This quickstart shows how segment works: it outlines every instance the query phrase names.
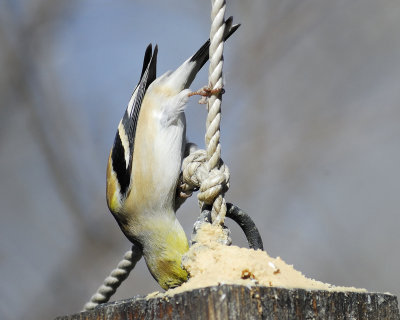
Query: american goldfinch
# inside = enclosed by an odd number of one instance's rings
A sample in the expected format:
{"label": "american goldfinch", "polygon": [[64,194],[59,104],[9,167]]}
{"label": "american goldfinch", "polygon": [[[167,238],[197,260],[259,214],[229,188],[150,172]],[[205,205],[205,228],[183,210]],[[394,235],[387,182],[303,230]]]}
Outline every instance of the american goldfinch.
{"label": "american goldfinch", "polygon": [[[153,49],[151,44],[146,48],[140,80],[134,91],[119,125],[109,157],[107,169],[107,205],[126,237],[141,248],[149,270],[161,287],[166,289],[178,286],[187,279],[187,273],[181,266],[182,255],[188,250],[188,241],[184,231],[176,217],[175,210],[176,191],[186,144],[186,128],[184,110],[190,94],[189,88],[196,75],[209,58],[209,39],[198,51],[173,72],[169,71],[157,78],[156,69],[158,46]],[[225,39],[238,29],[239,25],[232,25],[232,16],[225,23]]]}

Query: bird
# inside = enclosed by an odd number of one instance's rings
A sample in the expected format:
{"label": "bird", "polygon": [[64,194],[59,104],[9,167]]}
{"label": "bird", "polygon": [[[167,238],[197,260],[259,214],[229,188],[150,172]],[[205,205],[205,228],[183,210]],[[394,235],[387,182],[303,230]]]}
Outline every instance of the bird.
{"label": "bird", "polygon": [[[164,290],[176,287],[187,281],[188,273],[181,266],[182,255],[189,250],[187,237],[176,216],[176,195],[181,166],[187,145],[186,134],[186,124],[184,112],[191,92],[189,88],[198,72],[209,59],[210,40],[206,40],[199,50],[174,71],[169,71],[158,77],[156,75],[158,46],[148,45],[145,52],[140,80],[135,88],[120,122],[108,159],[106,179],[106,197],[108,207],[125,236],[135,245],[140,247],[150,273]],[[226,20],[224,36],[225,40],[239,28],[239,24],[233,25],[231,17]]]}

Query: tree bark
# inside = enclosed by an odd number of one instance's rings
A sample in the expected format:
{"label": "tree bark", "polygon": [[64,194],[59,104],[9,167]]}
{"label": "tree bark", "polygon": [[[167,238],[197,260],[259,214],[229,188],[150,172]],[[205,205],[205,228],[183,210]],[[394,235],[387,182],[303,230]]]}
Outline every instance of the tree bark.
{"label": "tree bark", "polygon": [[101,305],[93,310],[72,315],[59,317],[55,320],[95,320],[105,319],[109,320],[136,319],[228,319],[232,320],[253,319],[391,319],[400,320],[397,297],[389,294],[370,293],[314,291],[299,289],[289,289],[269,287],[248,287],[236,285],[223,285],[203,288],[181,293],[170,297],[154,298],[148,299],[138,296],[130,299],[118,301]]}

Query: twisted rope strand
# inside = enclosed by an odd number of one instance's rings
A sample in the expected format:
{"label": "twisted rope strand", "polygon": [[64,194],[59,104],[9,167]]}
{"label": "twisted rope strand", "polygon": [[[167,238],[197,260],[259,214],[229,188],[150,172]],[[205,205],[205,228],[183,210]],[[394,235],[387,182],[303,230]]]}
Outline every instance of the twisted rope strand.
{"label": "twisted rope strand", "polygon": [[[210,58],[209,77],[209,87],[212,89],[222,88],[223,84],[222,74],[223,64],[223,52],[224,42],[223,38],[225,27],[225,23],[224,18],[226,5],[225,0],[212,0],[210,42],[209,54]],[[205,139],[208,163],[207,164],[209,172],[219,168],[221,164],[220,126],[221,116],[221,110],[222,96],[221,93],[217,95],[213,94],[208,101],[208,114],[206,124],[206,132]],[[212,223],[216,225],[223,224],[226,213],[226,203],[224,197],[224,192],[223,189],[213,202],[211,214],[212,219]]]}
{"label": "twisted rope strand", "polygon": [[112,271],[109,276],[105,279],[103,283],[98,289],[96,293],[91,297],[90,301],[85,304],[83,311],[87,311],[93,309],[100,304],[108,302],[111,297],[116,291],[121,284],[128,276],[130,272],[135,266],[142,256],[142,251],[137,245],[133,245],[131,250],[127,251],[124,256],[122,260],[118,263],[117,268]]}

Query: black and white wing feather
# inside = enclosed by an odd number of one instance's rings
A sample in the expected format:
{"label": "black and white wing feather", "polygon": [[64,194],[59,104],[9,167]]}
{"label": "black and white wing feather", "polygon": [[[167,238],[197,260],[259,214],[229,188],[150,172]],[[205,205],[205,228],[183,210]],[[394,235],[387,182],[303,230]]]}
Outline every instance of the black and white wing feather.
{"label": "black and white wing feather", "polygon": [[147,48],[145,53],[142,71],[140,80],[133,93],[123,117],[119,125],[115,138],[111,156],[113,169],[116,174],[118,182],[120,186],[120,192],[122,196],[126,195],[131,182],[132,160],[134,149],[135,134],[143,98],[149,86],[156,78],[156,68],[158,48],[156,45],[153,53],[151,43]]}

